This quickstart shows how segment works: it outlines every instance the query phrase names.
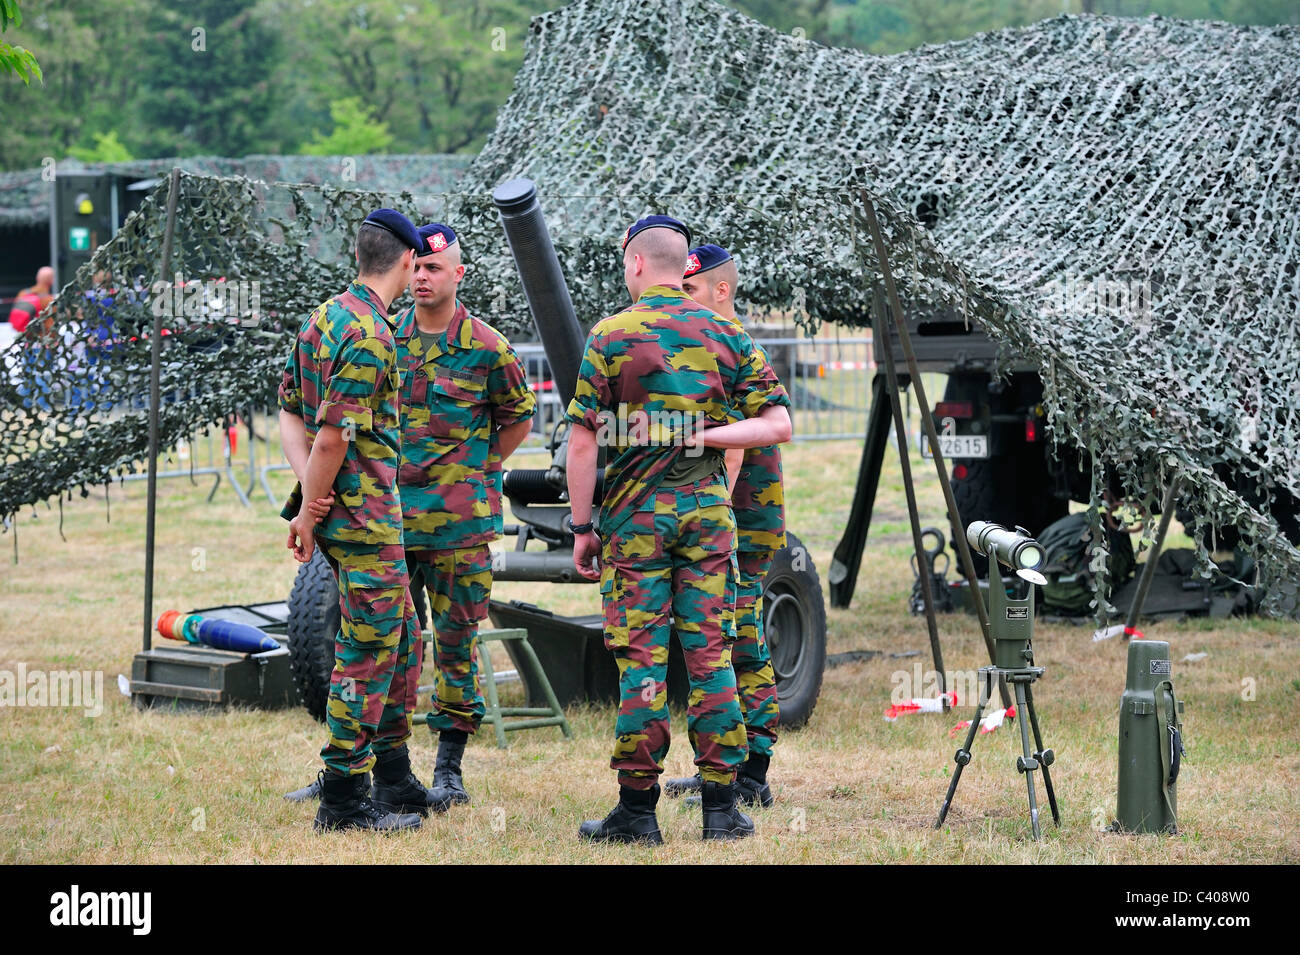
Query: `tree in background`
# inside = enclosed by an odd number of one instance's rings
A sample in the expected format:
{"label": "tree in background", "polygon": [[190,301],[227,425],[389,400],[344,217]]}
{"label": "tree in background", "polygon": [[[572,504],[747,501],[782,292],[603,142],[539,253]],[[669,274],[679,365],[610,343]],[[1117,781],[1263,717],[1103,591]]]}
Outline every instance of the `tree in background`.
{"label": "tree in background", "polygon": [[[277,67],[276,86],[296,89],[293,95],[301,113],[293,119],[320,127],[328,104],[340,97],[356,97],[393,133],[394,149],[400,152],[451,152],[478,149],[494,124],[496,111],[509,95],[514,75],[523,61],[524,41],[531,17],[550,8],[547,0],[424,0],[418,6],[404,0],[312,0],[309,16],[302,0],[263,0],[262,12],[283,28],[286,54]],[[299,125],[299,142],[311,133]]]}
{"label": "tree in background", "polygon": [[134,103],[138,124],[133,134],[143,154],[155,156],[215,154],[237,156],[258,151],[275,141],[276,99],[268,71],[282,53],[277,32],[254,13],[255,0],[189,0],[181,10],[170,9],[168,4],[149,0],[143,44],[137,39],[131,46],[140,53],[127,57],[119,68],[148,69]]}
{"label": "tree in background", "polygon": [[104,162],[124,162],[135,158],[118,138],[116,131],[110,131],[106,134],[98,133],[93,133],[94,147],[73,147],[70,151],[75,158],[87,163]]}
{"label": "tree in background", "polygon": [[330,105],[330,112],[333,123],[333,130],[327,137],[317,133],[311,141],[301,146],[298,151],[302,154],[327,156],[381,154],[386,152],[393,140],[392,134],[388,131],[387,124],[376,120],[357,97],[348,97],[333,101]]}
{"label": "tree in background", "polygon": [[[206,153],[230,156],[323,149],[351,155],[382,150],[405,153],[473,152],[482,145],[522,63],[530,18],[565,0],[189,0],[22,0],[21,22],[15,0],[0,0],[6,40],[0,42],[0,74],[10,74],[0,106],[0,169],[30,168],[70,154],[155,157]],[[798,30],[810,40],[886,54],[1088,8],[1097,13],[1130,16],[1160,15],[1253,24],[1300,23],[1300,2],[1288,0],[728,0],[734,7],[789,34]],[[16,72],[13,67],[27,61],[20,51],[32,56],[39,72]]]}
{"label": "tree in background", "polygon": [[828,45],[836,42],[832,31],[832,7],[843,5],[843,0],[838,5],[831,0],[731,0],[730,5],[765,24],[783,32],[792,33],[799,29],[805,38]]}
{"label": "tree in background", "polygon": [[139,85],[135,70],[123,67],[126,58],[119,52],[139,45],[140,0],[121,0],[111,5],[99,0],[25,0],[21,37],[42,64],[44,86],[10,87],[0,101],[0,168],[11,169],[37,166],[45,157],[64,158],[74,146],[91,144],[93,132],[117,131],[122,141],[131,144],[133,124],[129,109]]}
{"label": "tree in background", "polygon": [[[29,85],[32,78],[43,82],[40,66],[31,52],[20,46],[16,47],[5,40],[0,40],[0,72],[13,74],[22,79],[25,85]],[[16,28],[22,26],[22,16],[17,0],[0,0],[0,32],[7,32],[11,21]]]}

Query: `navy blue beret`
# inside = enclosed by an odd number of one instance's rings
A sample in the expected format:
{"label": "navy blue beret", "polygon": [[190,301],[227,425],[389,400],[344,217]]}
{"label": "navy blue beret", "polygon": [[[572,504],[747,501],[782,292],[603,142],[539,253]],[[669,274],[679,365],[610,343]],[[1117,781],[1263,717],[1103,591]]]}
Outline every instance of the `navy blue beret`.
{"label": "navy blue beret", "polygon": [[709,271],[733,259],[728,251],[715,244],[705,244],[689,251],[684,277],[688,277],[700,273]]}
{"label": "navy blue beret", "polygon": [[369,224],[383,229],[394,235],[408,247],[418,252],[424,247],[424,242],[413,223],[401,213],[391,209],[382,208],[373,211],[366,217],[363,224]]}
{"label": "navy blue beret", "polygon": [[622,248],[626,248],[629,241],[642,231],[653,228],[670,228],[682,234],[686,239],[688,246],[692,238],[690,230],[684,223],[672,217],[663,215],[650,215],[639,220],[627,229],[622,240]]}
{"label": "navy blue beret", "polygon": [[420,227],[418,232],[423,242],[419,255],[421,256],[442,251],[458,241],[456,234],[449,226],[439,223],[430,223]]}

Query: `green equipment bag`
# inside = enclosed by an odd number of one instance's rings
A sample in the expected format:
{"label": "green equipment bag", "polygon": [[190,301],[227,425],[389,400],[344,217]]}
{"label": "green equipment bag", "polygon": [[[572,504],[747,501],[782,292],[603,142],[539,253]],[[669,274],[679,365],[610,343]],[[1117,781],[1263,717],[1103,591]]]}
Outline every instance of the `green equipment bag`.
{"label": "green equipment bag", "polygon": [[[1041,606],[1045,612],[1065,616],[1083,616],[1089,613],[1094,591],[1093,575],[1089,568],[1092,533],[1087,512],[1077,512],[1060,519],[1047,527],[1036,538],[1043,547],[1046,556],[1043,572],[1048,582],[1042,589]],[[1122,531],[1108,529],[1110,583],[1112,590],[1124,584],[1134,573],[1136,561],[1129,535]]]}

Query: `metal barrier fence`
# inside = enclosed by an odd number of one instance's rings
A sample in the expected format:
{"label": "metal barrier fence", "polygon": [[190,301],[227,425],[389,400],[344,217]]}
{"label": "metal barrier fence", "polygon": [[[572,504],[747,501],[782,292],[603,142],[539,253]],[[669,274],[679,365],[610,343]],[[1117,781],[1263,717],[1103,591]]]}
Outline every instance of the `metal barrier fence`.
{"label": "metal barrier fence", "polygon": [[[283,504],[284,494],[277,495],[267,478],[271,472],[291,469],[280,448],[277,410],[248,410],[230,415],[223,424],[197,431],[164,454],[157,475],[159,480],[186,478],[212,477],[213,483],[207,499],[212,501],[224,477],[242,504],[250,507],[253,496],[261,492],[276,508]],[[123,482],[146,480],[147,474],[143,470],[122,477]]]}
{"label": "metal barrier fence", "polygon": [[[791,396],[795,441],[863,440],[870,409],[871,382],[875,372],[870,337],[812,339],[792,337],[762,338],[760,325],[758,339]],[[159,480],[208,477],[214,480],[207,499],[213,500],[224,477],[242,504],[248,506],[259,493],[278,508],[284,495],[276,493],[269,478],[273,472],[290,470],[280,448],[277,409],[246,409],[229,417],[226,424],[195,433],[165,454],[158,473]],[[539,403],[532,430],[516,454],[523,455],[545,453],[547,439],[565,412],[553,388],[542,344],[530,342],[514,344]],[[919,447],[919,416],[907,390],[905,409],[912,449]],[[926,376],[927,392],[941,396],[943,375]],[[145,480],[144,470],[124,477],[125,481]]]}

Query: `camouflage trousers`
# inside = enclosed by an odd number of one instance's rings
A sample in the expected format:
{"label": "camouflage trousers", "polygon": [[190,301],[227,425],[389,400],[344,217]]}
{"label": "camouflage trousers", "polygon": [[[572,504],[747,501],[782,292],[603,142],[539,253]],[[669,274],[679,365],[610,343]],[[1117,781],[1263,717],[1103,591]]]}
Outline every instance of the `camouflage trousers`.
{"label": "camouflage trousers", "polygon": [[763,614],[763,585],[774,556],[773,550],[742,550],[737,552],[739,571],[735,612],[737,639],[732,649],[732,661],[745,720],[749,752],[770,757],[777,735],[779,708],[774,668],[765,638]]}
{"label": "camouflage trousers", "polygon": [[407,558],[411,573],[411,587],[425,587],[429,602],[429,625],[432,632],[437,670],[436,682],[428,724],[432,731],[457,730],[474,733],[483,718],[485,706],[480,689],[476,650],[479,624],[487,618],[492,581],[490,548],[484,545],[452,550],[407,550]]}
{"label": "camouflage trousers", "polygon": [[416,704],[423,647],[418,621],[410,595],[406,563],[401,545],[367,545],[319,539],[315,540],[336,574],[340,592],[341,628],[335,642],[335,659],[326,711],[329,738],[320,755],[328,769],[341,775],[368,773],[377,754],[402,746],[410,738],[409,716]]}
{"label": "camouflage trousers", "polygon": [[604,542],[601,584],[605,643],[614,655],[619,671],[620,702],[611,767],[618,771],[620,784],[635,789],[650,789],[662,772],[670,740],[666,684],[670,636],[675,627],[684,653],[689,680],[688,732],[703,779],[728,784],[747,755],[746,736],[732,668],[732,644],[735,638],[733,611],[737,573],[734,551],[735,525],[725,485],[713,478],[690,485],[659,489],[648,503]]}

